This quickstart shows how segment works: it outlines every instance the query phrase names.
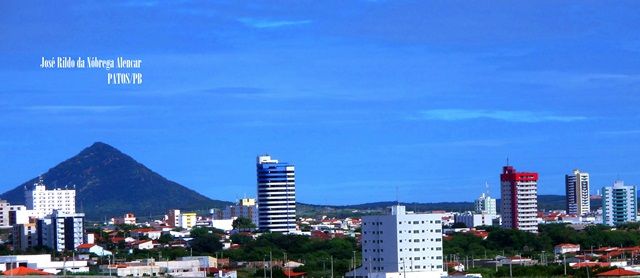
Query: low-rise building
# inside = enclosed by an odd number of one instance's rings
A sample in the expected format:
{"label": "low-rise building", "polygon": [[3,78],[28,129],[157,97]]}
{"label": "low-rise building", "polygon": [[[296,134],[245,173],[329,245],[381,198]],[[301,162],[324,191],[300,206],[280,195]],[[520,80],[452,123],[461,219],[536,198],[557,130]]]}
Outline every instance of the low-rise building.
{"label": "low-rise building", "polygon": [[76,261],[72,260],[60,261],[51,261],[51,254],[45,254],[41,255],[16,255],[0,256],[0,271],[4,271],[16,268],[20,266],[28,267],[34,269],[38,269],[53,274],[57,274],[64,271],[75,273],[89,272],[89,269],[87,261]]}
{"label": "low-rise building", "polygon": [[137,220],[136,219],[135,215],[132,213],[128,213],[123,216],[124,217],[114,218],[114,224],[119,225],[117,224],[135,225]]}
{"label": "low-rise building", "polygon": [[157,240],[161,237],[162,233],[162,231],[161,230],[157,230],[153,228],[137,228],[139,229],[134,229],[130,231],[130,232],[131,237],[138,239],[142,237],[146,237],[153,240]]}
{"label": "low-rise building", "polygon": [[554,247],[554,254],[560,255],[562,254],[571,253],[575,253],[580,251],[580,245],[576,244],[572,244],[567,243],[563,244],[559,244]]}
{"label": "low-rise building", "polygon": [[195,277],[206,277],[206,271],[200,271],[200,262],[196,260],[168,261],[159,261],[157,262],[153,259],[146,259],[144,260],[134,261],[121,264],[105,265],[100,266],[100,269],[103,274],[114,274],[118,276],[133,276],[137,277],[142,276],[150,276]]}
{"label": "low-rise building", "polygon": [[189,256],[185,257],[181,257],[176,260],[183,261],[191,261],[195,260],[199,261],[200,267],[201,268],[217,268],[218,266],[217,262],[217,258],[209,256]]}
{"label": "low-rise building", "polygon": [[180,216],[180,223],[179,227],[186,229],[190,229],[194,227],[196,224],[197,220],[197,216],[195,212],[190,212],[186,213],[181,213]]}
{"label": "low-rise building", "polygon": [[112,252],[104,249],[104,248],[98,245],[94,244],[82,244],[78,246],[77,245],[76,250],[80,253],[84,253],[86,254],[91,253],[100,256],[112,256]]}
{"label": "low-rise building", "polygon": [[500,216],[495,214],[481,214],[468,212],[466,213],[456,214],[454,217],[456,223],[463,223],[469,228],[477,227],[482,226],[500,226]]}

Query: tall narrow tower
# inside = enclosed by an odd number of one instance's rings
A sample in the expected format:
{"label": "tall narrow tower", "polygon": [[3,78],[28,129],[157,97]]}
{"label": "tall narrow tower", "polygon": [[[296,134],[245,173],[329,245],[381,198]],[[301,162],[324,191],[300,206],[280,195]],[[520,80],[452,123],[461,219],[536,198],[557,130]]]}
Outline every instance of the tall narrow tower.
{"label": "tall narrow tower", "polygon": [[565,175],[566,195],[566,209],[568,214],[582,215],[586,214],[590,212],[590,181],[589,174],[576,169],[574,170],[572,175]]}
{"label": "tall narrow tower", "polygon": [[502,227],[537,233],[537,187],[538,173],[532,172],[518,172],[511,166],[504,166],[502,174],[500,175],[501,183],[501,207]]}
{"label": "tall narrow tower", "polygon": [[268,155],[257,156],[257,189],[258,211],[258,228],[263,231],[288,233],[296,230],[295,171],[294,165],[278,161],[273,159]]}

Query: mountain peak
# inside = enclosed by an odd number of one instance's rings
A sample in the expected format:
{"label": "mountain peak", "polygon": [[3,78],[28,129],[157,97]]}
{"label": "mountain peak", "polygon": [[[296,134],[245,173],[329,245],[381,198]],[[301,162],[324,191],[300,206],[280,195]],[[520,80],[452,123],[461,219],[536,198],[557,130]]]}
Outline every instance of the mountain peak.
{"label": "mountain peak", "polygon": [[[57,188],[76,185],[76,198],[77,210],[86,213],[88,219],[102,219],[106,217],[114,217],[130,212],[142,215],[162,214],[171,208],[175,208],[187,210],[198,210],[225,206],[227,202],[213,200],[175,182],[169,180],[148,168],[131,157],[112,146],[102,142],[96,142],[84,149],[78,154],[62,162],[42,175],[48,188]],[[23,188],[36,182],[37,177],[34,178],[11,190],[2,194],[0,198],[8,200],[11,204],[25,204]]]}
{"label": "mountain peak", "polygon": [[83,152],[87,151],[92,152],[112,152],[123,153],[111,145],[99,141],[95,142],[90,146],[84,149]]}

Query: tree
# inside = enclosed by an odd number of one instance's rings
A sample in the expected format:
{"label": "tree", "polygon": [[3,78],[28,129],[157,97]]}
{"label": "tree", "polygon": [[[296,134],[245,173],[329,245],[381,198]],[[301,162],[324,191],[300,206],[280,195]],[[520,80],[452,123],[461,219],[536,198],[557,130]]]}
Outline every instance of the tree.
{"label": "tree", "polygon": [[231,238],[232,243],[237,244],[243,245],[249,242],[253,241],[253,239],[250,235],[246,235],[238,233],[237,234],[233,234],[230,238]]}
{"label": "tree", "polygon": [[238,217],[233,221],[232,225],[234,229],[241,231],[250,231],[256,228],[256,226],[250,219],[243,217]]}
{"label": "tree", "polygon": [[170,234],[162,234],[158,240],[159,243],[163,244],[167,244],[174,240],[173,236]]}
{"label": "tree", "polygon": [[201,236],[193,239],[190,243],[190,245],[195,253],[204,254],[212,254],[221,250],[223,246],[221,242],[220,243],[220,238],[216,235],[210,234],[206,234],[208,235]]}

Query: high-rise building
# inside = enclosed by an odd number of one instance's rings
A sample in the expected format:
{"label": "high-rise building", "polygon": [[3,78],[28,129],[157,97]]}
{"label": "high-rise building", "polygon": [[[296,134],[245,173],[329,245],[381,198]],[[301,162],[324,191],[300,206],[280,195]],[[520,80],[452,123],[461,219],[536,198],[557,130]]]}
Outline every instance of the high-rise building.
{"label": "high-rise building", "polygon": [[517,172],[513,166],[504,166],[500,176],[501,182],[501,206],[502,226],[506,228],[514,229],[537,233],[537,187],[538,173],[532,172]]}
{"label": "high-rise building", "polygon": [[63,213],[72,214],[76,212],[75,203],[75,197],[76,193],[75,189],[61,189],[57,188],[52,190],[47,190],[42,177],[40,177],[38,181],[34,184],[32,189],[25,189],[25,196],[26,206],[28,210],[32,210],[35,217],[40,219],[48,215],[52,214],[55,209]]}
{"label": "high-rise building", "polygon": [[566,194],[566,209],[568,214],[581,215],[588,214],[590,211],[590,192],[589,187],[590,183],[589,174],[576,169],[573,172],[573,174],[565,176]]}
{"label": "high-rise building", "polygon": [[406,211],[404,206],[397,205],[389,208],[387,215],[363,216],[362,221],[362,266],[349,273],[345,277],[355,276],[360,277],[439,277],[443,271],[442,214],[420,214]]}
{"label": "high-rise building", "polygon": [[78,246],[84,243],[84,213],[73,213],[71,214],[55,211],[52,214],[38,220],[38,245],[47,246],[59,252],[73,250]]}
{"label": "high-rise building", "polygon": [[490,197],[488,194],[482,193],[482,194],[479,198],[475,200],[475,212],[479,214],[484,214],[495,215],[497,214],[496,209],[496,200]]}
{"label": "high-rise building", "polygon": [[603,214],[602,218],[605,225],[614,226],[628,222],[637,222],[637,216],[638,207],[637,200],[637,189],[635,185],[625,186],[623,181],[615,181],[612,187],[602,187],[602,208]]}
{"label": "high-rise building", "polygon": [[272,159],[269,155],[257,156],[257,190],[258,212],[259,217],[258,226],[259,230],[274,232],[292,232],[296,230],[295,175],[295,167],[291,164]]}

